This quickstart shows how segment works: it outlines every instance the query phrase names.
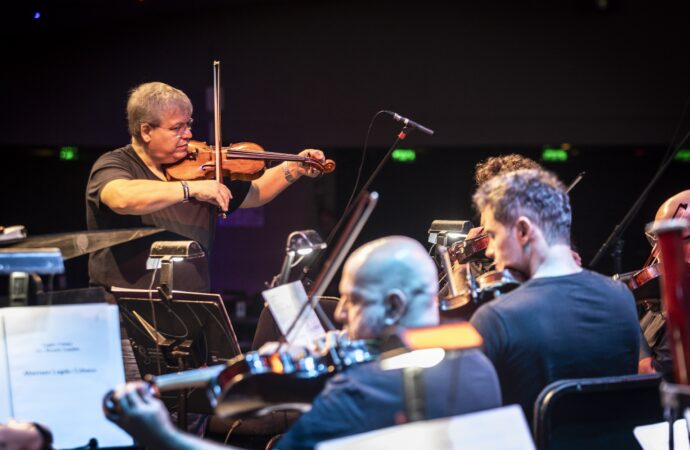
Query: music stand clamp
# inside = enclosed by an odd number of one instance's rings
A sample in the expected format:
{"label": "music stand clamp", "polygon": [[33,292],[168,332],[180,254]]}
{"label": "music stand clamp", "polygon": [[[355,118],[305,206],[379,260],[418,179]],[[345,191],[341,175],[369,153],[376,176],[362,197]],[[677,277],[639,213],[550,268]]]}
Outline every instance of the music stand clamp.
{"label": "music stand clamp", "polygon": [[186,259],[190,259],[204,257],[205,253],[198,242],[192,240],[188,241],[157,241],[152,244],[147,262],[147,269],[156,269],[160,268],[160,283],[157,290],[163,300],[171,301],[173,297],[173,263]]}

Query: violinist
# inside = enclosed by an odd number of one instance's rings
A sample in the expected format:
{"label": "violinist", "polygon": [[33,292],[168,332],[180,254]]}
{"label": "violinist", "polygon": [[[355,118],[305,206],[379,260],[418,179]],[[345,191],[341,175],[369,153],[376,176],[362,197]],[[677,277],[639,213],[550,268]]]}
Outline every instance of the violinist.
{"label": "violinist", "polygon": [[[146,270],[146,261],[152,241],[165,240],[194,240],[200,243],[207,255],[212,246],[212,238],[216,220],[212,205],[224,212],[230,213],[238,208],[251,208],[266,204],[303,175],[316,176],[317,172],[296,162],[285,162],[266,171],[263,176],[253,181],[228,181],[222,184],[214,180],[167,181],[165,167],[186,157],[192,134],[192,104],[184,92],[161,82],[153,82],[140,85],[131,91],[127,105],[127,117],[131,144],[102,155],[92,167],[86,191],[87,227],[91,230],[155,227],[165,228],[165,232],[92,253],[89,260],[90,284],[107,287],[148,288],[151,283],[151,272]],[[205,257],[175,264],[176,289],[206,293],[210,289],[208,263]],[[319,150],[307,149],[299,154],[323,161],[325,155]]]}
{"label": "violinist", "polygon": [[[437,275],[435,265],[421,244],[409,238],[394,236],[370,242],[354,252],[345,263],[340,284],[341,297],[336,310],[336,319],[343,321],[349,338],[379,340],[397,329],[438,324],[437,295]],[[321,394],[315,399],[312,409],[298,420],[273,448],[279,449],[310,449],[322,441],[395,425],[405,421],[402,371],[396,370],[384,371],[377,361],[352,366],[330,379]],[[447,357],[439,364],[422,372],[425,416],[431,419],[499,407],[501,400],[495,369],[479,350],[471,350],[454,357]],[[108,417],[131,434],[139,444],[158,449],[196,448],[200,449],[225,448],[175,430],[161,403],[139,384],[130,383],[116,390],[115,397],[121,401],[121,412]]]}
{"label": "violinist", "polygon": [[[480,292],[475,300],[459,307],[442,303],[443,317],[449,320],[469,319],[479,305],[493,298],[496,291],[505,291],[510,289],[518,283],[524,281],[525,275],[511,269],[504,271],[496,270],[492,260],[485,255],[488,239],[481,226],[470,229],[464,242],[459,243],[451,251],[452,256],[460,260],[453,261],[452,270],[457,283],[461,285],[465,285],[466,271],[469,270],[472,276],[480,287]],[[496,176],[522,169],[544,169],[537,162],[525,156],[518,154],[508,154],[504,155],[493,156],[481,161],[475,166],[474,179],[477,187]],[[449,297],[449,287],[447,283],[441,290],[441,298]],[[573,250],[573,255],[578,265],[582,265],[579,254]]]}
{"label": "violinist", "polygon": [[480,307],[470,320],[484,338],[484,351],[497,369],[505,404],[518,403],[531,421],[534,401],[545,386],[558,379],[636,374],[640,335],[634,299],[625,285],[598,274],[581,268],[573,257],[570,246],[571,210],[569,199],[564,187],[553,174],[543,170],[519,170],[494,177],[480,186],[473,197],[475,206],[481,215],[481,222],[489,237],[486,255],[494,260],[498,270],[510,267],[528,275],[529,279],[518,288]]}
{"label": "violinist", "polygon": [[[672,353],[667,340],[665,316],[658,298],[647,299],[642,303],[645,310],[640,323],[642,329],[644,341],[640,347],[639,373],[648,373],[657,372],[662,373],[665,379],[672,381],[673,377],[673,370]],[[655,221],[676,218],[690,219],[689,205],[690,201],[690,190],[685,190],[667,199],[659,208],[655,217]],[[652,253],[643,271],[649,271],[654,270],[654,274],[659,274],[654,269],[659,259],[655,238],[648,236],[653,246]],[[690,230],[685,230],[684,237],[686,262],[690,263]]]}

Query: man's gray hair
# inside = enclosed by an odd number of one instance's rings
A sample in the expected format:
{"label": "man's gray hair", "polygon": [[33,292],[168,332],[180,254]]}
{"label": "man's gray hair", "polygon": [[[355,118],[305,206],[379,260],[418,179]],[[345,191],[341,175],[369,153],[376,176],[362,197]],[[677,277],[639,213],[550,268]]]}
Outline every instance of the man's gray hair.
{"label": "man's gray hair", "polygon": [[148,123],[154,126],[160,126],[161,117],[167,112],[178,110],[190,116],[193,110],[192,103],[186,94],[180,90],[161,82],[152,82],[142,84],[131,90],[127,105],[127,113],[128,127],[130,135],[140,141],[140,127],[142,123]]}
{"label": "man's gray hair", "polygon": [[568,195],[563,185],[554,174],[542,169],[523,169],[495,176],[484,183],[478,188],[473,197],[474,205],[480,213],[487,208],[491,209],[496,220],[505,226],[512,226],[521,215],[527,217],[541,229],[548,244],[570,244],[570,232],[572,220],[571,208]]}

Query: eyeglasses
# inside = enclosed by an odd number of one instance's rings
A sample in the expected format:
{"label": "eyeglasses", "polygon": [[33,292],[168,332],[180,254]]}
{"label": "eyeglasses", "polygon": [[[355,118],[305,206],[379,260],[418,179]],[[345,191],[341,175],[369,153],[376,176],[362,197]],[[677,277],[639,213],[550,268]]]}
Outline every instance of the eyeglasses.
{"label": "eyeglasses", "polygon": [[[191,130],[194,121],[191,117],[187,122],[168,128],[164,128],[165,129],[171,131],[175,133],[176,137],[181,137],[187,130]],[[163,128],[158,125],[148,123],[154,128]]]}
{"label": "eyeglasses", "polygon": [[[656,236],[650,233],[646,232],[645,231],[645,236],[652,247],[653,247],[657,244],[657,240]],[[685,241],[690,241],[690,234],[688,235],[683,237],[682,240]]]}

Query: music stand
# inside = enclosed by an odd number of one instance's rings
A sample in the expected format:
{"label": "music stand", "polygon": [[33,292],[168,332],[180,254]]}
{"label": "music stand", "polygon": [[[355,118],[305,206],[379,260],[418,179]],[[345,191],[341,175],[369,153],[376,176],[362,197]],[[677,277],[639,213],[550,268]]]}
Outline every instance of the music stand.
{"label": "music stand", "polygon": [[[239,345],[229,316],[220,295],[179,291],[173,291],[174,297],[170,300],[162,300],[157,291],[118,288],[113,286],[112,291],[119,307],[121,316],[130,339],[138,367],[142,376],[149,374],[158,375],[225,363],[241,353]],[[178,409],[178,420],[182,421],[186,411],[205,414],[213,414],[213,410],[203,389],[192,389],[187,392],[166,392],[161,394],[161,398],[169,409]]]}

